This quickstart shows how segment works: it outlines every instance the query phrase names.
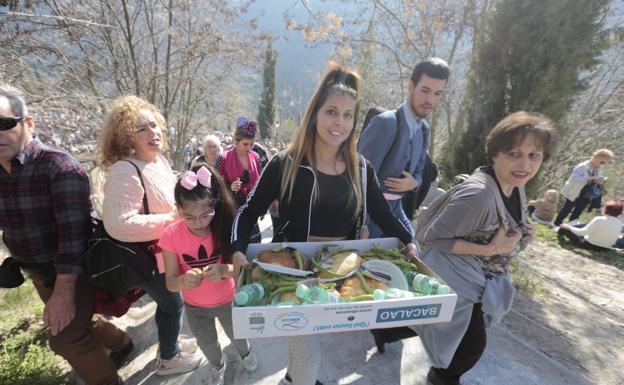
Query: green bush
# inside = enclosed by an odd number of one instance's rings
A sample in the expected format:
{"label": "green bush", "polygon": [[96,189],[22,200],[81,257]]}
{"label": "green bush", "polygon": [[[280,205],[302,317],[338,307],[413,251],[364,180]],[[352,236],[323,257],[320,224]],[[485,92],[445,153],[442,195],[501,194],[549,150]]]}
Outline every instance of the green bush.
{"label": "green bush", "polygon": [[60,358],[55,355],[49,348],[46,341],[46,332],[43,330],[34,331],[28,330],[9,335],[0,345],[0,384],[23,385],[65,385],[70,383],[66,374],[60,366]]}

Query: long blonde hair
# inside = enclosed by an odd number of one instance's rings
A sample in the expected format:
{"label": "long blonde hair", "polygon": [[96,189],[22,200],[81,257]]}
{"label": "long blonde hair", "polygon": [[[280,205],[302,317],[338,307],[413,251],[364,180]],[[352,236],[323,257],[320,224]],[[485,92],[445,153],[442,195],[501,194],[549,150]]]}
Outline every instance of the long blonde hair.
{"label": "long blonde hair", "polygon": [[153,113],[154,118],[162,130],[162,150],[165,151],[167,147],[165,120],[157,108],[150,103],[133,95],[119,97],[116,99],[106,117],[103,128],[99,136],[99,145],[102,155],[102,167],[106,169],[116,162],[128,156],[132,153],[132,139],[135,135],[139,112],[141,110],[147,110]]}
{"label": "long blonde hair", "polygon": [[[330,95],[349,95],[356,101],[354,115],[354,121],[352,129],[348,137],[339,148],[338,157],[343,157],[346,165],[347,177],[354,193],[358,210],[362,205],[363,194],[360,183],[360,160],[357,150],[356,129],[359,106],[358,98],[360,90],[360,78],[357,73],[343,69],[339,64],[330,62],[328,71],[319,85],[307,107],[303,120],[296,136],[287,148],[281,183],[281,199],[291,200],[300,164],[305,158],[313,167],[315,162],[314,153],[316,134],[316,115]],[[313,191],[313,202],[318,198],[318,187],[315,183]]]}

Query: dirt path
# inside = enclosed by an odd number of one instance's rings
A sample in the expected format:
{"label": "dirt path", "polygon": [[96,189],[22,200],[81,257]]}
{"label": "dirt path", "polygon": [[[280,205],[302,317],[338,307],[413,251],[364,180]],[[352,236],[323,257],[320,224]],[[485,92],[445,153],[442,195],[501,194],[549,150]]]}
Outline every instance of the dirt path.
{"label": "dirt path", "polygon": [[540,243],[535,243],[527,248],[520,259],[541,282],[548,292],[546,296],[533,298],[521,292],[517,297],[512,311],[504,320],[504,326],[513,333],[520,336],[528,343],[571,370],[595,384],[624,384],[624,294],[624,254],[609,262],[598,258],[593,260],[561,248]]}

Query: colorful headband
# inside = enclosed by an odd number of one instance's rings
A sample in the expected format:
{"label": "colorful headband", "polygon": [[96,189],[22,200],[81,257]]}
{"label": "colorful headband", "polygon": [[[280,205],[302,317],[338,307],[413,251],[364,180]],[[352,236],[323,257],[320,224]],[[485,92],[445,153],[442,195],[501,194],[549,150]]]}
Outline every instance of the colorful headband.
{"label": "colorful headband", "polygon": [[249,137],[255,137],[258,129],[258,123],[254,120],[250,120],[244,117],[239,117],[237,121],[236,135],[239,135]]}
{"label": "colorful headband", "polygon": [[196,173],[192,171],[185,171],[182,175],[180,180],[180,184],[187,190],[191,190],[196,187],[198,182],[205,187],[211,188],[211,178],[212,174],[205,166],[201,166]]}

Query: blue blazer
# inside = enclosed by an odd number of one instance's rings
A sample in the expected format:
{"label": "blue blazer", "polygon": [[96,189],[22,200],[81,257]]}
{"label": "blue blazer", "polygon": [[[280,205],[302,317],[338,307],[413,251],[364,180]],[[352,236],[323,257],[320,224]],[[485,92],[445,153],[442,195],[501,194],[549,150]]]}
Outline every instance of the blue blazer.
{"label": "blue blazer", "polygon": [[358,145],[358,150],[372,165],[377,174],[383,192],[389,192],[383,184],[384,179],[388,177],[402,177],[402,171],[406,169],[417,180],[420,186],[422,182],[422,173],[429,144],[430,128],[424,119],[422,127],[425,139],[422,148],[412,151],[411,136],[404,109],[409,108],[405,103],[398,108],[400,118],[397,131],[395,110],[386,111],[372,118],[369,124],[361,134]]}

